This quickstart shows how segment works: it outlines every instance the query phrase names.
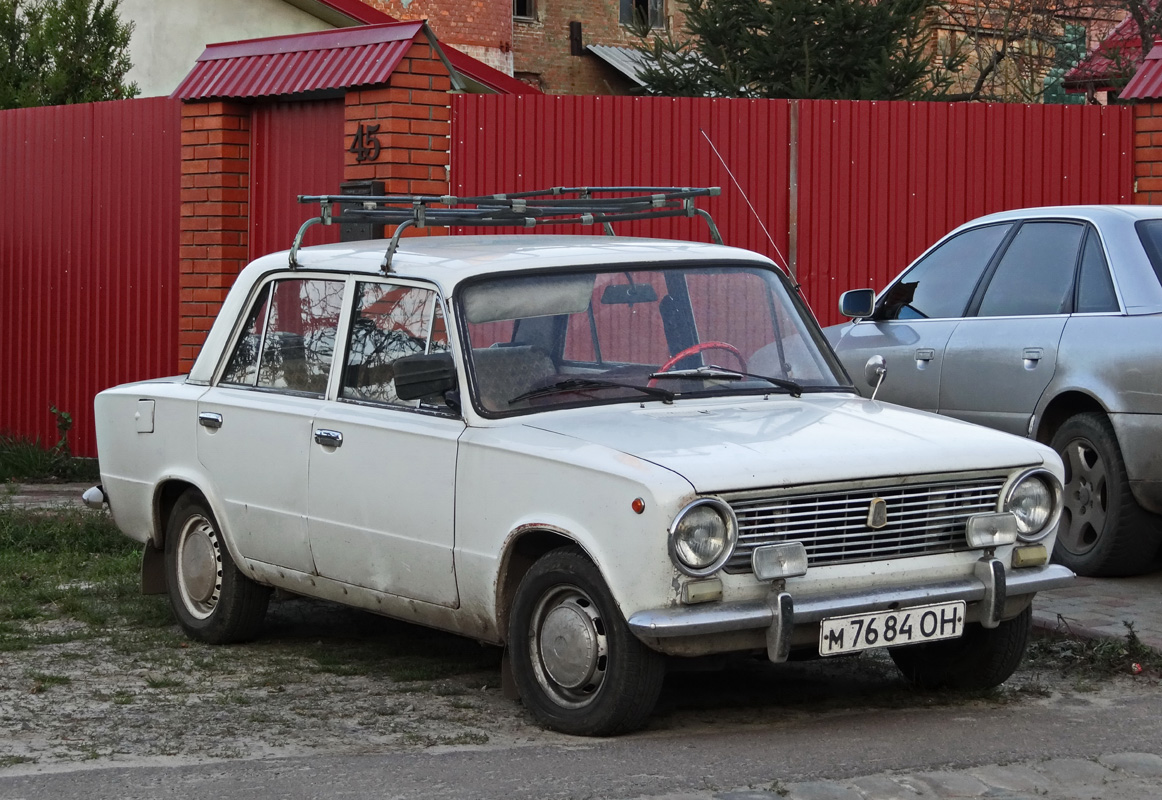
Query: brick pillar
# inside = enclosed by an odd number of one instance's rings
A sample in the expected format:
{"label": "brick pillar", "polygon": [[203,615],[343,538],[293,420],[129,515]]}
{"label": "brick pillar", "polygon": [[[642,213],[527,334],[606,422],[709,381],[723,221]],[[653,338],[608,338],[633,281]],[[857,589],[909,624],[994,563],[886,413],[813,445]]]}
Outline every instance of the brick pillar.
{"label": "brick pillar", "polygon": [[[371,126],[378,125],[377,138],[381,147],[377,158],[360,163],[355,152],[347,151],[344,175],[346,181],[369,179],[383,180],[388,194],[447,194],[449,189],[450,105],[450,79],[443,63],[426,43],[413,43],[405,57],[393,72],[387,85],[349,90],[346,95],[345,142],[352,142],[362,124],[365,131]],[[432,235],[446,233],[445,227],[406,231],[404,235]]]}
{"label": "brick pillar", "polygon": [[222,102],[197,102],[183,105],[181,180],[179,368],[187,372],[196,358],[219,308],[235,278],[248,261],[248,208],[250,111],[246,105]]}
{"label": "brick pillar", "polygon": [[1141,101],[1135,107],[1135,163],[1134,204],[1162,204],[1162,102]]}

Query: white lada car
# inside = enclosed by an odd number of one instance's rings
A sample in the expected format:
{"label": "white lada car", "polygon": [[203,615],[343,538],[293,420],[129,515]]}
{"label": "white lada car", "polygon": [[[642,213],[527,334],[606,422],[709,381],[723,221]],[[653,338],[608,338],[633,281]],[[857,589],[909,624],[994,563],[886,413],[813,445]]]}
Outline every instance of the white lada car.
{"label": "white lada car", "polygon": [[[1047,563],[1061,509],[1062,464],[1053,450],[1029,440],[859,397],[792,284],[769,259],[750,251],[692,242],[578,235],[441,236],[313,246],[262,257],[241,271],[189,375],[118,386],[98,394],[96,406],[102,485],[88,500],[107,500],[120,530],[144,544],[143,587],[168,594],[178,621],[191,637],[216,644],[255,637],[272,588],[342,603],[506,646],[506,663],[524,704],[543,725],[569,733],[603,735],[639,728],[656,705],[668,658],[753,650],[781,663],[795,650],[826,657],[886,646],[905,677],[922,686],[991,687],[1009,677],[1025,651],[1034,593],[1069,581],[1069,569]],[[582,220],[609,221],[618,213],[600,205]],[[523,199],[505,206],[534,217]]]}

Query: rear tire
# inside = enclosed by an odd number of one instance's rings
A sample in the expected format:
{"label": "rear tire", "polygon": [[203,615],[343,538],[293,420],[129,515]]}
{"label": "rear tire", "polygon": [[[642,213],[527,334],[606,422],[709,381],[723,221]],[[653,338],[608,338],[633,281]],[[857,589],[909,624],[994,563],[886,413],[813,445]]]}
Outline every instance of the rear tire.
{"label": "rear tire", "polygon": [[180,625],[190,638],[212,644],[235,643],[252,639],[258,633],[266,613],[271,590],[252,581],[237,568],[221,537],[219,525],[205,500],[197,491],[188,491],[179,498],[170,517],[165,540],[165,563],[166,585],[171,606]]}
{"label": "rear tire", "polygon": [[1149,570],[1162,542],[1158,527],[1159,519],[1140,508],[1132,494],[1126,470],[1114,430],[1106,417],[1099,413],[1082,413],[1069,418],[1054,434],[1050,445],[1061,455],[1065,468],[1064,506],[1054,551],[1054,559],[1080,575],[1089,576],[1120,576],[1140,574]]}
{"label": "rear tire", "polygon": [[983,690],[1002,684],[1016,669],[1024,655],[1032,623],[1032,608],[1030,603],[1016,618],[1001,622],[997,628],[987,629],[977,623],[967,625],[963,635],[956,639],[889,649],[889,653],[901,673],[910,683],[925,689]]}
{"label": "rear tire", "polygon": [[515,596],[510,617],[508,645],[514,681],[525,706],[543,726],[571,735],[601,736],[626,733],[642,726],[656,705],[665,674],[664,658],[638,641],[630,631],[597,568],[580,549],[572,547],[552,551],[539,559],[522,579]]}

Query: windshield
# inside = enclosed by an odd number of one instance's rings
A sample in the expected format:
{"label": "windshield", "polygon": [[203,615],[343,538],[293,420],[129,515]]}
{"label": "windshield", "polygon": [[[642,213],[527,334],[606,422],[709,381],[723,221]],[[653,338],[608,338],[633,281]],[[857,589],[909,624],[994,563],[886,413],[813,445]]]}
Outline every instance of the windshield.
{"label": "windshield", "polygon": [[671,402],[680,397],[731,394],[799,393],[851,388],[805,306],[790,292],[777,272],[753,266],[717,265],[567,273],[510,275],[474,281],[458,297],[461,326],[467,340],[465,354],[477,407],[488,415],[522,413],[541,408],[633,401]]}

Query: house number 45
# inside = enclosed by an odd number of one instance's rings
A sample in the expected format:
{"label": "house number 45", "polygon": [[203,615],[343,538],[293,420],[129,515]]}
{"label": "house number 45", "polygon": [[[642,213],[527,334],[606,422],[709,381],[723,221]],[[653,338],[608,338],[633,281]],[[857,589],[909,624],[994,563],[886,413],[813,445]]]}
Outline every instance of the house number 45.
{"label": "house number 45", "polygon": [[355,154],[357,163],[374,161],[379,157],[381,150],[381,144],[377,136],[380,126],[379,124],[367,125],[360,123],[357,130],[353,136],[353,141],[347,151]]}

